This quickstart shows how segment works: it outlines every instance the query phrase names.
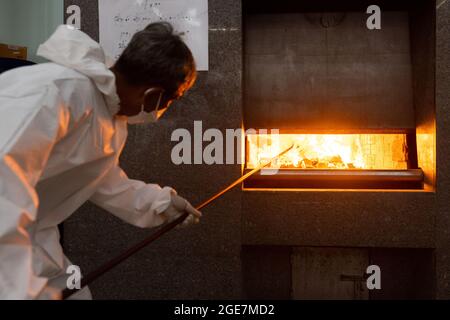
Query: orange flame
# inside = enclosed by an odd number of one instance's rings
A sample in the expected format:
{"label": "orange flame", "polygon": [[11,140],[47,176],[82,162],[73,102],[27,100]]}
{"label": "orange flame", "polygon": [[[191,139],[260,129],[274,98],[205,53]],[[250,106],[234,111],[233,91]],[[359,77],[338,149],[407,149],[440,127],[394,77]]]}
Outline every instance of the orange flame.
{"label": "orange flame", "polygon": [[251,169],[256,167],[260,164],[266,162],[294,143],[294,148],[286,154],[278,159],[276,163],[272,163],[272,168],[324,169],[398,169],[407,169],[406,142],[406,136],[402,134],[288,134],[271,135],[266,134],[248,134],[247,168]]}

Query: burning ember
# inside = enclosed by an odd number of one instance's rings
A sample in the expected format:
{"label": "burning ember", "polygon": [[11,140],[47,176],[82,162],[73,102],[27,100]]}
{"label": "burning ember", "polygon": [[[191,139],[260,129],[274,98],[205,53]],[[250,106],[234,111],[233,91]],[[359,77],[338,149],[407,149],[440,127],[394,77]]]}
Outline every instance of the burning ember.
{"label": "burning ember", "polygon": [[249,134],[247,138],[248,147],[247,156],[247,169],[255,168],[258,164],[266,162],[286,148],[293,144],[294,148],[290,152],[279,158],[277,163],[272,163],[272,168],[303,169],[373,169],[396,170],[407,169],[406,135],[401,134],[286,134],[272,135],[268,134]]}

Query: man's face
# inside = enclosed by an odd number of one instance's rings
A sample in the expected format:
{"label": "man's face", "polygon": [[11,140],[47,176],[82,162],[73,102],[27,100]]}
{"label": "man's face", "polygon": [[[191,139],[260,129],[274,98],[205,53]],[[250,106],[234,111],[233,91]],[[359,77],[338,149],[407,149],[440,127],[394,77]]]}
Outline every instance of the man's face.
{"label": "man's face", "polygon": [[[146,90],[144,94],[143,103],[145,113],[146,112],[151,112],[157,110],[161,116],[169,107],[175,99],[179,98],[172,95],[168,95],[166,91],[159,87],[153,87]],[[142,104],[141,107],[142,110]]]}
{"label": "man's face", "polygon": [[157,110],[162,114],[167,110],[174,100],[180,99],[183,95],[190,87],[186,85],[180,87],[176,93],[170,93],[159,87],[135,86],[129,85],[121,75],[115,72],[116,76],[116,81],[117,91],[120,101],[120,110],[118,115],[133,116],[139,114],[142,110],[142,106],[144,106],[144,112],[151,112]]}

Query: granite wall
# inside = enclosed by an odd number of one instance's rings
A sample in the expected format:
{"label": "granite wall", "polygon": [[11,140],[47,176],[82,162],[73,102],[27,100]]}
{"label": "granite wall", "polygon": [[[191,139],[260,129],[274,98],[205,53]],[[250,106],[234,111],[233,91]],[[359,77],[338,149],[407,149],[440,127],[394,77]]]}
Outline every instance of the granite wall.
{"label": "granite wall", "polygon": [[436,223],[436,269],[437,285],[436,297],[442,299],[450,299],[450,186],[450,145],[449,141],[450,133],[450,1],[444,0],[438,0],[436,7],[436,105],[437,139],[437,189],[436,194],[437,200]]}
{"label": "granite wall", "polygon": [[[434,254],[436,298],[450,298],[450,154],[449,146],[450,122],[450,2],[445,0],[429,1],[427,6],[436,6],[436,48],[427,54],[428,62],[436,66],[436,85],[433,77],[422,87],[429,100],[417,103],[436,109],[436,137],[434,123],[424,131],[431,134],[432,142],[426,146],[433,149],[436,140],[436,163],[430,164],[431,175],[437,167],[437,174],[428,180],[433,185],[425,191],[320,191],[314,190],[281,192],[273,191],[242,191],[237,188],[204,210],[204,218],[199,226],[171,232],[97,281],[91,288],[96,299],[224,299],[245,297],[242,288],[241,248],[251,246],[266,247],[319,246],[379,248],[405,248],[428,249]],[[209,0],[210,71],[200,73],[196,86],[185,98],[175,104],[160,123],[150,128],[131,128],[128,142],[120,163],[131,177],[172,186],[195,204],[200,202],[238,177],[242,171],[240,165],[206,165],[174,166],[169,158],[174,144],[170,140],[171,132],[178,128],[185,128],[193,132],[193,120],[203,120],[203,128],[240,128],[242,124],[242,13],[240,0]],[[64,246],[68,255],[86,273],[150,233],[127,225],[88,203],[64,224]],[[65,0],[66,5],[77,4],[82,7],[82,29],[98,39],[98,16],[97,1],[81,0]],[[426,77],[430,69],[418,68],[415,76]],[[287,294],[285,288],[280,288],[283,295]]]}

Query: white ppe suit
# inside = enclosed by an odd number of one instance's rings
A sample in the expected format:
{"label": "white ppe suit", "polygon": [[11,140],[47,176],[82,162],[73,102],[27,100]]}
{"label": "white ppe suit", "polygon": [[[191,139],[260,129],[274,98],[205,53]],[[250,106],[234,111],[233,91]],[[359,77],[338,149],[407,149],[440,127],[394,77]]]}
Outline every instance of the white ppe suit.
{"label": "white ppe suit", "polygon": [[[0,299],[33,299],[43,294],[55,279],[63,279],[69,262],[63,253],[57,226],[66,219],[88,199],[128,223],[141,227],[152,227],[164,223],[167,219],[161,214],[169,206],[172,189],[129,179],[120,168],[118,159],[127,137],[127,118],[115,116],[119,108],[114,75],[105,64],[105,56],[99,44],[82,32],[66,26],[60,26],[47,42],[40,46],[38,54],[52,62],[9,71],[0,76]],[[54,281],[61,290],[65,288],[65,281]],[[84,298],[89,298],[91,293],[85,292]]]}

